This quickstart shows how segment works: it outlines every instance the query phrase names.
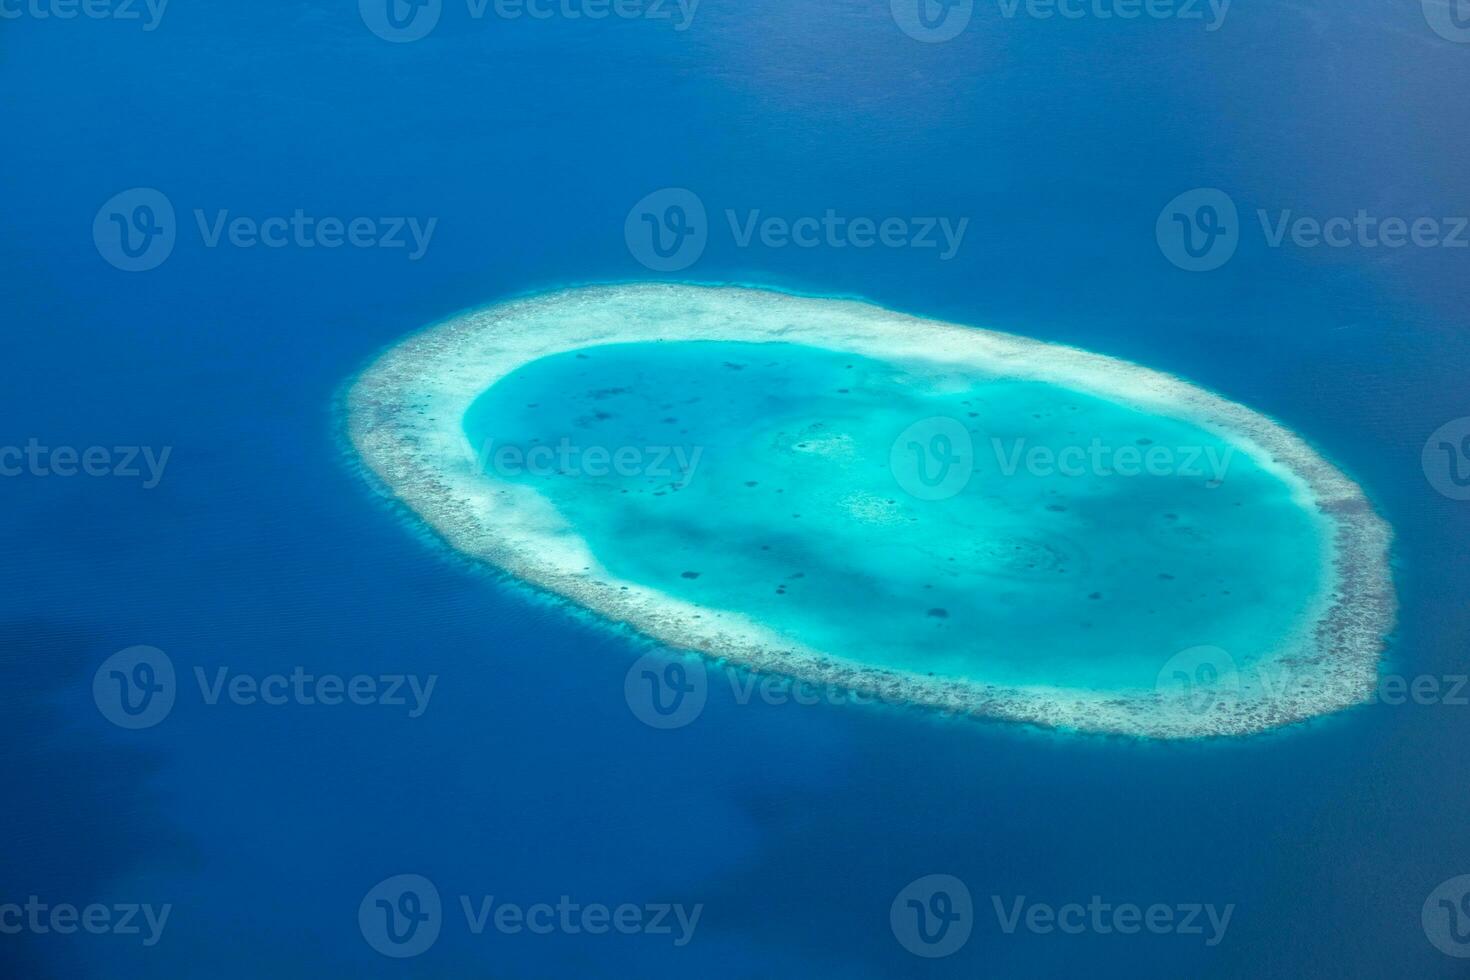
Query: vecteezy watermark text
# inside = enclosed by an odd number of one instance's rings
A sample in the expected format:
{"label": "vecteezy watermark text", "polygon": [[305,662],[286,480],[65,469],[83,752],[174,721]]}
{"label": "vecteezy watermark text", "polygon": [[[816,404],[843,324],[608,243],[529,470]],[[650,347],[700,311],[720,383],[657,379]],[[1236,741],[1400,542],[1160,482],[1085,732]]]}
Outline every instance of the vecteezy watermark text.
{"label": "vecteezy watermark text", "polygon": [[1272,664],[1252,669],[1248,678],[1228,652],[1216,646],[1203,645],[1188,648],[1171,656],[1158,673],[1155,686],[1160,695],[1198,716],[1233,707],[1245,694],[1248,682],[1251,697],[1282,704],[1319,700],[1329,694],[1334,701],[1378,704],[1393,707],[1408,705],[1462,707],[1470,706],[1470,674],[1458,673],[1405,675],[1397,673],[1377,673],[1369,677],[1336,674],[1297,668],[1289,664]]}
{"label": "vecteezy watermark text", "polygon": [[1069,20],[1129,21],[1142,19],[1159,20],[1202,21],[1206,31],[1213,33],[1222,27],[1233,0],[997,0],[1002,16],[1009,20],[1021,15],[1038,20],[1064,19]]}
{"label": "vecteezy watermark text", "polygon": [[349,219],[310,216],[298,207],[289,216],[273,216],[262,219],[251,216],[232,216],[227,209],[219,209],[207,214],[202,208],[192,211],[205,247],[216,248],[223,242],[235,248],[337,248],[345,245],[355,248],[408,248],[407,259],[416,261],[424,256],[437,224],[438,218],[429,218],[421,223],[417,217],[357,217]]}
{"label": "vecteezy watermark text", "polygon": [[913,423],[896,436],[890,450],[889,467],[898,485],[913,497],[929,501],[948,499],[962,492],[980,470],[984,476],[1011,478],[1021,473],[1040,478],[1175,478],[1200,480],[1209,488],[1221,486],[1237,450],[1229,445],[1166,445],[1143,437],[1124,444],[1094,436],[1085,443],[1034,444],[1024,437],[1005,439],[993,436],[987,442],[993,464],[986,464],[983,451],[977,449],[971,428],[955,417],[936,416]]}
{"label": "vecteezy watermark text", "polygon": [[[692,24],[700,0],[464,0],[465,14],[471,21],[480,21],[490,16],[507,21],[533,20],[601,21],[609,19],[669,22],[676,33],[686,31]],[[444,0],[359,0],[359,13],[366,27],[381,39],[395,43],[413,42],[428,36],[438,26],[445,9]]]}
{"label": "vecteezy watermark text", "polygon": [[[334,707],[348,705],[404,709],[409,718],[420,718],[427,709],[439,677],[434,673],[422,678],[415,674],[359,674],[313,673],[298,665],[286,671],[263,674],[236,672],[222,665],[210,672],[196,665],[192,672],[202,702],[209,707],[219,705],[280,707],[289,705]],[[133,646],[113,654],[101,664],[93,676],[93,700],[102,716],[119,727],[130,729],[150,728],[167,718],[179,696],[174,662],[164,651],[152,646]]]}
{"label": "vecteezy watermark text", "polygon": [[[1233,903],[1219,906],[1212,903],[1114,902],[1095,894],[1087,900],[1054,904],[1030,900],[1029,896],[992,894],[989,898],[999,933],[1008,936],[1023,932],[1035,935],[1174,935],[1199,937],[1206,947],[1216,947],[1223,941],[1236,908]],[[950,874],[929,874],[913,880],[899,891],[890,905],[890,926],[895,938],[906,950],[922,958],[940,958],[959,952],[979,925],[970,890],[964,881]]]}
{"label": "vecteezy watermark text", "polygon": [[1009,477],[1024,469],[1027,474],[1040,477],[1060,476],[1067,477],[1097,476],[1102,477],[1178,476],[1206,478],[1210,486],[1223,482],[1236,449],[1232,446],[1174,446],[1155,444],[1133,444],[1114,445],[1094,436],[1086,446],[1078,444],[1064,446],[1030,445],[1025,438],[1011,439],[1008,444],[997,438],[990,439],[1000,474]]}
{"label": "vecteezy watermark text", "polygon": [[139,22],[143,31],[150,32],[158,28],[170,0],[0,0],[0,20],[17,20],[21,19],[70,21],[79,17],[91,20],[112,20],[122,22]]}
{"label": "vecteezy watermark text", "polygon": [[[581,903],[564,894],[555,900],[524,904],[509,902],[487,894],[459,894],[458,903],[469,935],[478,937],[492,930],[498,934],[567,935],[642,935],[667,938],[675,947],[685,947],[692,939],[704,909],[703,902],[688,906],[681,903]],[[367,892],[358,908],[359,929],[370,947],[387,957],[404,958],[420,955],[434,944],[446,923],[439,889],[423,875],[403,874],[384,879]]]}
{"label": "vecteezy watermark text", "polygon": [[156,907],[150,904],[124,903],[92,903],[81,906],[69,903],[50,904],[31,894],[24,904],[12,902],[0,903],[0,935],[17,935],[22,933],[68,935],[83,932],[94,935],[140,936],[144,947],[154,947],[161,938],[173,907],[170,902]]}
{"label": "vecteezy watermark text", "polygon": [[952,219],[945,217],[889,217],[880,219],[839,215],[834,209],[827,208],[821,216],[804,216],[793,218],[765,215],[758,208],[742,213],[726,208],[724,215],[737,248],[749,248],[755,240],[763,247],[777,249],[793,246],[799,248],[865,249],[877,246],[888,248],[938,249],[937,259],[947,262],[957,254],[968,226],[969,218]]}
{"label": "vecteezy watermark text", "polygon": [[196,666],[193,672],[204,702],[214,706],[222,700],[241,706],[260,704],[269,706],[300,705],[344,705],[406,707],[408,718],[422,717],[439,677],[433,674],[422,680],[415,674],[353,675],[349,677],[331,673],[316,675],[297,665],[288,673],[275,673],[261,676],[245,673],[232,673],[228,667],[217,667],[210,677],[203,668]]}
{"label": "vecteezy watermark text", "polygon": [[[707,703],[712,675],[728,684],[733,702],[742,706],[757,703],[772,706],[795,705],[800,706],[886,703],[890,698],[881,694],[863,692],[835,685],[776,675],[764,675],[723,664],[712,668],[696,656],[666,651],[648,653],[637,659],[625,674],[624,699],[633,716],[653,728],[666,730],[682,728],[694,722],[702,713]],[[907,703],[895,693],[893,703]],[[698,573],[690,571],[684,577],[698,578]]]}
{"label": "vecteezy watermark text", "polygon": [[24,446],[0,446],[0,477],[70,478],[79,476],[141,479],[144,490],[159,486],[173,447],[123,446],[46,446],[33,436]]}
{"label": "vecteezy watermark text", "polygon": [[[291,213],[264,216],[234,214],[228,209],[196,209],[192,211],[194,225],[204,248],[333,249],[341,248],[403,250],[409,262],[421,259],[428,249],[439,218],[422,219],[412,216],[363,216],[345,217],[308,214],[303,208],[294,208]],[[180,231],[172,201],[154,188],[133,188],[113,196],[99,208],[93,223],[93,242],[103,259],[122,271],[139,272],[157,268],[173,253]]]}
{"label": "vecteezy watermark text", "polygon": [[642,477],[669,481],[676,488],[686,487],[693,477],[703,455],[703,446],[657,445],[624,446],[582,445],[563,436],[555,445],[543,443],[527,446],[509,442],[497,444],[492,438],[484,442],[476,459],[477,472],[504,477],[585,477],[596,479],[611,477],[629,478]]}
{"label": "vecteezy watermark text", "polygon": [[[1170,20],[1188,23],[1203,23],[1206,32],[1215,32],[1223,26],[1232,0],[995,0],[1001,17],[1007,21],[1022,18],[1041,21],[1103,21]],[[926,43],[939,43],[954,39],[966,30],[975,13],[976,0],[890,0],[891,14],[898,27],[911,38]]]}
{"label": "vecteezy watermark text", "polygon": [[[1319,216],[1300,214],[1293,209],[1270,210],[1258,208],[1254,214],[1267,248],[1395,250],[1408,248],[1457,250],[1470,248],[1470,215],[1383,215],[1361,208],[1350,214]],[[1160,250],[1171,263],[1187,271],[1203,272],[1220,268],[1233,257],[1246,232],[1233,198],[1217,188],[1200,188],[1179,194],[1164,207],[1156,220],[1156,237]]]}
{"label": "vecteezy watermark text", "polygon": [[1233,903],[1218,907],[1212,903],[1154,903],[1143,906],[1130,902],[1112,903],[1095,894],[1085,903],[1070,902],[1059,905],[1029,901],[1026,896],[1015,896],[1007,899],[992,894],[991,903],[1002,932],[1008,935],[1021,931],[1039,935],[1057,934],[1136,935],[1141,934],[1199,936],[1207,947],[1217,947],[1223,939],[1235,910]]}
{"label": "vecteezy watermark text", "polygon": [[[940,262],[951,260],[960,250],[970,219],[935,216],[849,216],[829,207],[819,214],[797,215],[768,215],[760,209],[724,209],[723,218],[735,248],[800,249],[910,249],[932,252]],[[709,244],[712,230],[704,202],[693,192],[684,188],[663,188],[644,197],[628,212],[624,227],[625,242],[632,257],[651,270],[665,272],[682,271],[697,262]]]}
{"label": "vecteezy watermark text", "polygon": [[1273,214],[1263,209],[1257,209],[1257,217],[1269,248],[1279,248],[1288,240],[1296,247],[1306,249],[1321,247],[1335,248],[1396,249],[1407,247],[1461,249],[1470,248],[1470,216],[1419,216],[1412,219],[1394,216],[1382,217],[1360,208],[1353,216],[1333,216],[1325,218],[1296,214],[1288,208]]}
{"label": "vecteezy watermark text", "polygon": [[492,895],[478,896],[460,895],[460,905],[470,932],[481,936],[491,925],[497,933],[512,934],[523,932],[539,935],[548,935],[553,933],[598,935],[613,932],[625,935],[641,934],[670,937],[673,946],[682,947],[690,942],[704,907],[701,902],[689,907],[679,903],[620,904],[614,907],[595,902],[585,904],[574,902],[566,895],[560,896],[555,905],[543,902],[524,905],[496,900]]}

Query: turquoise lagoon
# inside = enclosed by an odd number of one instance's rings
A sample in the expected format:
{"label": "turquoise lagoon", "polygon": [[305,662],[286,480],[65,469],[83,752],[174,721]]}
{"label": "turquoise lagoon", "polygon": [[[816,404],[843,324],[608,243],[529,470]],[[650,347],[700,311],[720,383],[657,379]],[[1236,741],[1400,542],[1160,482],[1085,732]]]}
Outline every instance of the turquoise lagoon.
{"label": "turquoise lagoon", "polygon": [[1289,486],[1220,438],[1194,426],[1035,382],[967,378],[805,346],[693,341],[615,345],[564,353],[531,362],[495,384],[473,404],[464,425],[483,470],[537,489],[579,530],[608,572],[706,607],[740,610],[807,646],[888,668],[1003,684],[1078,684],[1097,689],[1153,687],[1165,662],[1182,650],[1207,644],[1249,659],[1298,627],[1318,592],[1324,557],[1318,521],[1294,503]]}
{"label": "turquoise lagoon", "polygon": [[349,395],[351,437],[371,471],[453,547],[673,647],[763,670],[939,709],[1068,728],[1167,737],[1250,733],[1335,710],[1366,698],[1395,609],[1387,573],[1388,531],[1355,485],[1292,433],[1248,409],[1154,370],[1074,349],[894,313],[864,304],[726,287],[635,285],[571,290],[470,312],[409,338],[361,375]]}

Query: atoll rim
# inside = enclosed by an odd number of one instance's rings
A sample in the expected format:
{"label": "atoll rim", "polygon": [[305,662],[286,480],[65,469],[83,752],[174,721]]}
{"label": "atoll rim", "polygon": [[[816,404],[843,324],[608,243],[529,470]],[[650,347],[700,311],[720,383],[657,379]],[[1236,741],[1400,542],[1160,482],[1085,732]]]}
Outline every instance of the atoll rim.
{"label": "atoll rim", "polygon": [[893,702],[1070,730],[1172,738],[1250,734],[1326,714],[1369,699],[1396,611],[1388,560],[1391,533],[1359,487],[1293,432],[1252,410],[1160,371],[1074,348],[901,314],[864,303],[738,287],[634,284],[571,289],[475,309],[417,333],[382,354],[346,391],[347,428],[354,450],[380,483],[454,549],[673,648]]}

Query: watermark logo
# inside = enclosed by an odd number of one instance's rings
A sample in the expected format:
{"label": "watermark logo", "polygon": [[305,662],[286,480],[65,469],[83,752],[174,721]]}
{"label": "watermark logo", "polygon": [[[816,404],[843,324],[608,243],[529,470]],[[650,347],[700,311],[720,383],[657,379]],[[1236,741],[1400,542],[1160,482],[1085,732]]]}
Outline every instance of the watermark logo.
{"label": "watermark logo", "polygon": [[974,0],[891,0],[891,12],[894,20],[901,30],[911,38],[926,43],[939,43],[951,40],[963,32],[969,24],[974,12]]}
{"label": "watermark logo", "polygon": [[382,955],[394,958],[410,958],[424,953],[437,941],[442,927],[442,906],[438,890],[429,879],[417,874],[401,874],[386,879],[374,886],[364,897],[359,905],[358,920],[361,933],[369,946]]}
{"label": "watermark logo", "polygon": [[1218,269],[1233,257],[1240,241],[1240,228],[1238,212],[1234,202],[1225,192],[1214,188],[1199,188],[1177,195],[1161,210],[1156,223],[1156,240],[1163,255],[1178,268],[1192,272],[1203,272]]}
{"label": "watermark logo", "polygon": [[123,191],[113,196],[99,208],[93,222],[93,241],[99,253],[108,263],[125,272],[140,272],[152,270],[162,264],[173,251],[177,234],[176,218],[172,204],[164,194],[156,189],[140,187]]}
{"label": "watermark logo", "polygon": [[890,451],[890,469],[901,488],[918,499],[929,501],[948,499],[960,493],[968,483],[974,471],[975,457],[973,440],[968,429],[956,419],[947,417],[932,417],[912,424],[901,432],[892,444]]}
{"label": "watermark logo", "polygon": [[437,25],[442,13],[442,0],[359,0],[359,10],[361,18],[370,31],[384,40],[394,43],[401,43],[417,41],[428,35]]}
{"label": "watermark logo", "polygon": [[652,728],[666,730],[685,727],[699,717],[705,706],[708,694],[708,672],[703,662],[692,657],[682,658],[654,652],[640,657],[626,673],[624,689],[625,700],[634,716]]}
{"label": "watermark logo", "polygon": [[702,200],[690,190],[683,188],[665,188],[645,196],[628,213],[625,223],[625,240],[630,253],[636,260],[654,272],[675,272],[688,268],[702,256],[708,243],[709,229],[706,211]]}
{"label": "watermark logo", "polygon": [[894,899],[890,908],[890,926],[897,941],[910,953],[925,958],[942,958],[953,954],[963,947],[970,937],[974,923],[973,905],[970,893],[964,882],[952,875],[932,874],[917,879],[903,888]]}
{"label": "watermark logo", "polygon": [[1422,909],[1422,925],[1426,936],[1437,949],[1449,956],[1459,958],[1470,958],[1470,875],[1462,875],[1441,883],[1427,898]]}
{"label": "watermark logo", "polygon": [[150,728],[164,720],[172,710],[176,695],[176,679],[172,661],[162,650],[149,646],[139,645],[122,650],[108,657],[94,674],[92,689],[94,702],[104,718],[121,728],[133,730]]}
{"label": "watermark logo", "polygon": [[1429,26],[1441,37],[1452,42],[1470,44],[1470,0],[1422,0],[1424,15]]}
{"label": "watermark logo", "polygon": [[1445,497],[1456,500],[1470,500],[1470,417],[1464,417],[1447,423],[1434,432],[1426,442],[1421,455],[1421,464],[1426,477],[1433,488]]}
{"label": "watermark logo", "polygon": [[1193,715],[1206,715],[1220,704],[1227,704],[1239,696],[1240,678],[1236,663],[1226,651],[1218,647],[1205,645],[1188,648],[1172,656],[1158,672],[1155,689],[1167,700],[1183,705]]}

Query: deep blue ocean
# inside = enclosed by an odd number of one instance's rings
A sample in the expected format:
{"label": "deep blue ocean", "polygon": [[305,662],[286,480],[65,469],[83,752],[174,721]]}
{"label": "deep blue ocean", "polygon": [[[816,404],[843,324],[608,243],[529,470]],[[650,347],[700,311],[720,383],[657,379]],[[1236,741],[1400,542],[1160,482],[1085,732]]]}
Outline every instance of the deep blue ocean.
{"label": "deep blue ocean", "polygon": [[[1420,459],[1430,435],[1470,413],[1470,248],[1273,245],[1256,216],[1434,218],[1447,237],[1470,208],[1470,53],[1443,4],[1237,3],[1213,32],[1205,18],[1039,17],[978,1],[962,33],[938,44],[908,35],[885,0],[703,0],[689,21],[670,3],[656,16],[499,16],[446,0],[426,37],[386,41],[417,9],[400,2],[389,21],[371,4],[170,2],[160,16],[110,0],[68,19],[66,0],[0,0],[0,158],[6,234],[0,235],[0,444],[39,456],[0,480],[0,973],[7,977],[1452,977],[1469,969],[1470,903],[1440,888],[1470,869],[1470,688],[1450,695],[1470,669],[1470,504],[1452,492],[1467,458]],[[640,642],[456,559],[374,491],[346,455],[337,405],[344,384],[396,338],[466,307],[571,284],[655,278],[766,284],[1071,343],[1176,373],[1280,419],[1357,478],[1392,527],[1400,616],[1384,671],[1440,682],[1441,696],[1377,703],[1259,738],[1177,744],[1061,734],[880,706],[771,704],[716,682],[694,723],[659,731],[631,712],[624,691]],[[208,703],[194,674],[261,677],[300,669],[314,675],[438,675],[424,712],[388,704]],[[468,928],[459,900],[703,907],[693,936]],[[725,215],[795,218],[968,218],[959,249],[742,244]],[[1001,928],[991,902],[1061,905],[1234,906],[1224,936]],[[163,650],[178,673],[176,703],[158,724],[135,730],[109,722],[93,693],[104,660],[137,644]],[[624,227],[639,200],[664,188],[687,188],[707,209],[707,248],[687,269],[651,272]],[[1155,227],[1171,198],[1216,187],[1239,207],[1236,254],[1213,272],[1180,269]],[[419,956],[381,956],[358,910],[380,881],[422,874],[443,896],[442,932]],[[889,914],[900,891],[931,873],[958,877],[972,894],[968,942],[944,958],[912,954]],[[207,233],[222,220],[289,218],[298,211],[385,237],[394,218],[436,221],[427,247],[325,247],[310,236],[274,247]],[[49,906],[171,906],[165,929],[63,931],[3,911],[34,896]],[[131,189],[155,189],[174,210],[172,252],[146,272],[124,268],[168,218]],[[69,475],[56,447],[103,447],[111,475]],[[118,446],[170,452],[157,481],[130,474]]]}

